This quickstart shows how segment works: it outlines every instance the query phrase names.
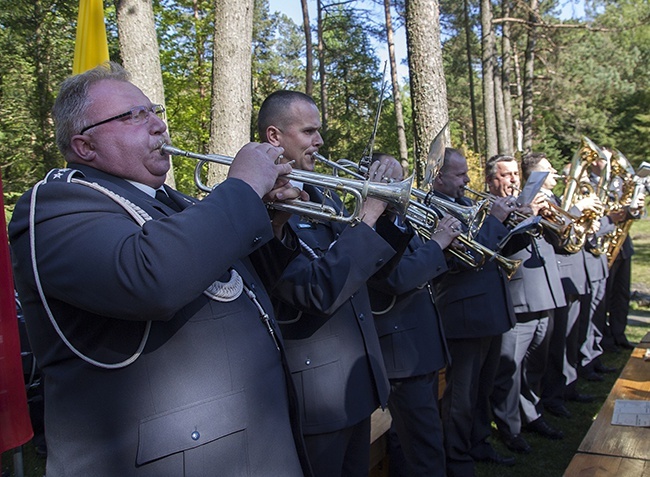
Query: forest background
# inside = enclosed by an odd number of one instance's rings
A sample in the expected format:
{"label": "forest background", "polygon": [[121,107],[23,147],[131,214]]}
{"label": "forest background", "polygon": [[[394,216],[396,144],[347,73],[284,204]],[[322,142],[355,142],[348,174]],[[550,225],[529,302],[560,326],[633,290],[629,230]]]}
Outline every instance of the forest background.
{"label": "forest background", "polygon": [[[545,152],[557,169],[570,160],[583,136],[621,150],[636,167],[646,158],[650,134],[650,6],[647,0],[542,0],[357,0],[289,0],[317,13],[300,25],[284,14],[269,12],[268,0],[229,2],[225,0],[117,0],[104,2],[110,58],[126,65],[127,56],[158,58],[164,93],[161,101],[144,89],[155,102],[165,102],[172,141],[176,146],[196,153],[231,153],[254,136],[255,113],[268,93],[282,88],[306,91],[317,100],[323,115],[324,154],[334,159],[347,158],[357,162],[373,140],[373,148],[396,155],[421,180],[427,146],[445,122],[450,121],[450,145],[466,150],[472,169],[473,186],[481,189],[481,162],[494,153]],[[0,0],[0,157],[6,206],[10,209],[20,195],[51,169],[65,164],[55,145],[50,111],[60,82],[71,74],[79,0]],[[215,125],[229,110],[242,109],[220,86],[213,66],[230,45],[240,41],[250,41],[250,106],[239,140],[223,139]],[[393,32],[406,30],[408,78],[397,78],[395,57],[386,75],[376,50],[378,43],[390,45]],[[227,31],[218,21],[233,4],[251,6],[253,31]],[[194,161],[174,158],[174,179],[178,189],[197,196],[193,178]],[[140,22],[128,33],[120,14],[141,8],[153,11],[153,26]],[[580,19],[562,19],[561,10],[579,2],[585,13]],[[376,136],[371,135],[381,96],[383,100]],[[231,60],[232,74],[238,75],[240,65]],[[146,39],[151,32],[154,36],[153,48]],[[440,64],[429,65],[439,54]]]}

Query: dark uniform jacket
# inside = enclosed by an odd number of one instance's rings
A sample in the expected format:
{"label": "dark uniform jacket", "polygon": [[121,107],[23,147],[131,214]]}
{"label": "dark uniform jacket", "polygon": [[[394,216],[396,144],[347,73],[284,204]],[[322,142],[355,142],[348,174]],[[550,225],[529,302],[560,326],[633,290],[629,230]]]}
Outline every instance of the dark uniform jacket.
{"label": "dark uniform jacket", "polygon": [[[290,225],[302,242],[300,255],[293,259],[271,291],[276,300],[276,315],[286,342],[289,365],[292,372],[302,410],[303,429],[305,434],[318,434],[336,431],[349,427],[367,418],[379,406],[386,406],[389,386],[371,310],[366,283],[368,279],[385,266],[398,251],[403,252],[409,237],[393,226],[391,244],[364,223],[353,226],[331,222],[317,223],[292,216]],[[342,205],[338,199],[324,199],[321,191],[309,185],[304,185],[312,202],[324,202],[340,211]]]}
{"label": "dark uniform jacket", "polygon": [[419,236],[413,236],[402,258],[389,276],[381,280],[370,280],[370,296],[377,330],[389,379],[397,379],[425,375],[444,368],[449,361],[448,354],[441,318],[434,303],[431,280],[442,279],[447,269],[445,255],[437,243],[431,240],[424,243]]}
{"label": "dark uniform jacket", "polygon": [[[445,279],[435,282],[436,302],[441,313],[446,339],[474,338],[500,335],[513,327],[516,321],[505,274],[494,260],[487,260],[483,266],[477,269],[460,266],[445,275]],[[480,243],[493,250],[497,248],[497,244],[508,234],[508,228],[492,215],[487,216],[475,239]],[[471,205],[471,201],[464,197],[462,205]]]}
{"label": "dark uniform jacket", "polygon": [[241,180],[227,179],[202,201],[192,206],[190,199],[168,189],[173,201],[189,208],[177,214],[126,181],[88,167],[75,165],[89,180],[105,186],[144,211],[152,218],[141,226],[109,197],[84,185],[54,179],[39,188],[35,207],[35,246],[40,282],[55,320],[74,347],[92,359],[107,363],[118,363],[134,355],[144,335],[147,320],[152,322],[145,348],[133,363],[118,369],[106,369],[90,364],[75,355],[56,333],[39,298],[31,265],[28,223],[31,190],[19,200],[9,227],[17,289],[23,304],[32,348],[45,377],[46,434],[48,450],[47,476],[154,476],[234,476],[303,475],[292,431],[286,376],[279,351],[256,306],[244,293],[229,303],[212,300],[202,292],[233,267],[271,315],[270,326],[274,327],[271,304],[258,277],[247,262],[247,255],[273,237],[266,209],[253,190]]}

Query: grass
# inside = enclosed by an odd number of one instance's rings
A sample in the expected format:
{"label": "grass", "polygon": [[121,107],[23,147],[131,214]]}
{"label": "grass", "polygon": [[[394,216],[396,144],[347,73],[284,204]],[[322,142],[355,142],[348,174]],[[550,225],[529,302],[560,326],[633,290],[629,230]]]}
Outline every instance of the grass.
{"label": "grass", "polygon": [[[534,449],[529,455],[516,455],[517,463],[511,468],[480,463],[477,468],[477,477],[561,477],[618,377],[618,373],[606,374],[603,382],[580,382],[578,391],[598,397],[594,402],[585,404],[570,402],[566,404],[572,414],[571,420],[558,418],[549,414],[544,416],[551,426],[564,430],[565,438],[559,441],[551,441],[529,433],[525,433],[525,438]],[[634,241],[635,251],[632,267],[632,290],[634,294],[631,308],[637,315],[650,317],[650,219],[644,219],[634,223],[630,233]],[[24,477],[43,477],[45,473],[45,460],[37,456],[32,444],[28,442],[23,448]],[[631,352],[625,351],[617,354],[608,353],[603,356],[603,363],[622,370],[629,358]],[[627,336],[633,342],[638,342],[650,329],[650,325],[628,325]],[[13,469],[13,450],[2,454],[2,477],[14,476]],[[499,440],[496,435],[491,440],[497,451],[505,455],[513,455]]]}
{"label": "grass", "polygon": [[[580,379],[578,387],[579,392],[596,396],[596,400],[591,403],[581,403],[569,402],[565,404],[573,416],[569,419],[558,418],[548,413],[544,414],[545,419],[551,426],[562,430],[565,435],[564,439],[555,441],[548,440],[531,433],[524,432],[523,436],[533,449],[531,453],[526,455],[514,454],[506,448],[498,438],[495,431],[491,441],[495,449],[503,455],[516,455],[516,464],[512,467],[506,467],[483,463],[477,464],[477,477],[561,477],[584,437],[623,368],[629,359],[631,351],[626,350],[617,354],[613,353],[607,353],[603,356],[602,360],[605,365],[618,368],[620,372],[603,375],[605,379],[601,382],[588,382]],[[650,330],[650,324],[639,326],[628,326],[627,335],[630,341],[637,342]]]}
{"label": "grass", "polygon": [[631,303],[631,309],[636,310],[643,310],[650,311],[650,219],[646,218],[635,222],[631,229],[630,233],[635,249],[635,254],[633,255],[632,268],[631,289],[633,292],[633,300]]}

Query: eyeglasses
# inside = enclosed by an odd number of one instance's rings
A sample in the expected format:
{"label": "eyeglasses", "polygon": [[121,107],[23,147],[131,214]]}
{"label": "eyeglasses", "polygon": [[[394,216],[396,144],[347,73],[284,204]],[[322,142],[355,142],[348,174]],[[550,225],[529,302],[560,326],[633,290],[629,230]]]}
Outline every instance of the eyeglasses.
{"label": "eyeglasses", "polygon": [[79,133],[82,134],[89,129],[112,121],[124,118],[131,119],[132,123],[135,124],[145,123],[148,121],[150,113],[153,113],[162,118],[166,110],[163,105],[158,104],[154,104],[150,106],[137,106],[124,113],[112,117],[101,121],[86,127]]}

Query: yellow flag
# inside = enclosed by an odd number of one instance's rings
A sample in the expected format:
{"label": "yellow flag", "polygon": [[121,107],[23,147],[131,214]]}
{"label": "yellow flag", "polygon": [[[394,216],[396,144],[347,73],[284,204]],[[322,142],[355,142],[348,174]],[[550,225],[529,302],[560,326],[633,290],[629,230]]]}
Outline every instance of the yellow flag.
{"label": "yellow flag", "polygon": [[103,0],[80,0],[73,68],[73,74],[78,74],[93,68],[105,62],[109,61],[109,57],[103,7]]}

